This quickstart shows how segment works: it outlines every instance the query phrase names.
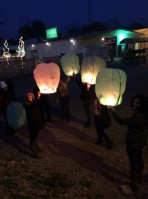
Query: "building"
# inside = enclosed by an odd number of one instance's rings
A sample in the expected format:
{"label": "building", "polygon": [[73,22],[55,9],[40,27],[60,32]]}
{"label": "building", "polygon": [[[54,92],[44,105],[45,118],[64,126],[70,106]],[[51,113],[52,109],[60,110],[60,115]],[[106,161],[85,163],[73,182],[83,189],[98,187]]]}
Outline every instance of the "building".
{"label": "building", "polygon": [[144,28],[146,29],[142,29],[131,31],[123,29],[117,29],[109,31],[98,31],[80,35],[76,35],[72,37],[68,38],[64,38],[48,39],[44,40],[41,42],[37,42],[37,40],[24,41],[25,49],[25,57],[21,58],[16,55],[16,51],[18,48],[18,46],[9,46],[9,51],[12,55],[8,62],[7,58],[2,57],[4,45],[0,47],[1,52],[0,73],[0,77],[4,77],[11,76],[12,74],[16,75],[31,74],[34,68],[38,63],[43,62],[47,63],[52,62],[56,62],[54,63],[60,64],[60,59],[62,55],[69,53],[78,54],[80,61],[80,65],[82,60],[84,56],[97,56],[101,57],[105,60],[112,60],[116,57],[124,57],[126,61],[133,59],[139,59],[145,60],[148,56],[148,28]]}
{"label": "building", "polygon": [[[39,43],[35,43],[27,44],[26,47],[26,58],[29,59],[38,59],[40,60],[45,59],[48,57],[52,57],[61,56],[61,54],[73,53],[76,54],[83,54],[83,56],[90,55],[96,55],[101,57],[107,60],[108,59],[112,57],[120,57],[122,56],[122,52],[126,51],[127,49],[132,47],[131,46],[131,44],[126,42],[121,42],[125,39],[130,39],[130,41],[133,39],[142,38],[144,39],[146,34],[143,34],[147,32],[148,32],[148,29],[143,30],[145,31],[140,30],[136,30],[132,31],[121,29],[115,29],[117,30],[106,31],[102,31],[73,36],[72,38],[60,39],[52,40],[47,40]],[[141,41],[140,45],[136,43],[132,46],[133,49],[142,49],[144,46]]]}

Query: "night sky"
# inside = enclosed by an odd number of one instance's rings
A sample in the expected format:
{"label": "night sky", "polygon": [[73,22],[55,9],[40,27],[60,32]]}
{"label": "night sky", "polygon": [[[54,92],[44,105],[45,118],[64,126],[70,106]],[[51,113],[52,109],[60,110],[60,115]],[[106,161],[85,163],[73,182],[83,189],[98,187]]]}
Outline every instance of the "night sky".
{"label": "night sky", "polygon": [[[39,20],[43,22],[47,28],[57,27],[59,32],[65,33],[68,29],[74,27],[79,28],[89,23],[98,22],[104,23],[114,18],[118,19],[118,20],[122,25],[126,26],[132,23],[137,22],[143,24],[148,22],[148,0],[101,0],[103,1],[97,0],[90,0],[90,5],[88,10],[88,0],[2,0],[0,6],[0,21],[5,23],[0,25],[0,35],[5,39],[16,38],[18,35],[18,28],[24,25],[31,25],[32,21]],[[87,14],[89,9],[89,15]]]}

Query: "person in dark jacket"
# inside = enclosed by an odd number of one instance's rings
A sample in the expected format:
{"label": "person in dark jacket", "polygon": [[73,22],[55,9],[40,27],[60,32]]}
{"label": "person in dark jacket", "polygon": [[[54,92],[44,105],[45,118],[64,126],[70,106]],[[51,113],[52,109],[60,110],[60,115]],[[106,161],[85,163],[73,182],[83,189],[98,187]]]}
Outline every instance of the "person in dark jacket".
{"label": "person in dark jacket", "polygon": [[74,73],[73,75],[77,83],[81,90],[80,97],[81,101],[82,100],[85,112],[86,112],[86,117],[87,119],[85,123],[84,122],[84,127],[86,127],[86,128],[91,126],[91,106],[93,99],[93,88],[91,84],[87,83],[82,83]]}
{"label": "person in dark jacket", "polygon": [[111,127],[111,122],[107,106],[100,104],[100,103],[96,95],[94,97],[94,122],[98,137],[98,139],[96,143],[96,144],[100,145],[99,144],[103,143],[103,139],[105,140],[106,144],[106,149],[110,149],[113,142],[110,139],[106,134],[105,131],[105,129],[109,127],[110,125]]}
{"label": "person in dark jacket", "polygon": [[67,77],[66,81],[63,81],[61,78],[59,84],[57,91],[57,104],[58,106],[59,104],[60,110],[61,121],[66,120],[68,123],[70,119],[69,101],[69,97],[68,86],[70,79],[70,77]]}
{"label": "person in dark jacket", "polygon": [[120,118],[113,107],[108,107],[112,110],[112,114],[114,118],[119,124],[128,126],[128,131],[126,137],[126,149],[130,164],[131,172],[130,180],[129,184],[132,189],[132,190],[136,191],[138,189],[137,185],[141,180],[142,175],[144,167],[143,154],[143,150],[147,143],[147,138],[148,118],[148,98],[142,94],[138,94],[133,97],[133,98],[131,102],[131,106],[133,111],[131,115],[128,117],[124,119]]}
{"label": "person in dark jacket", "polygon": [[15,100],[11,92],[11,91],[5,81],[1,81],[0,84],[0,108],[3,114],[5,119],[6,129],[8,134],[10,135],[14,135],[15,130],[9,125],[8,121],[7,116],[6,114],[8,105],[14,102]]}
{"label": "person in dark jacket", "polygon": [[36,99],[38,99],[39,101],[40,109],[41,109],[41,113],[44,125],[46,122],[50,122],[53,123],[53,120],[51,118],[51,113],[50,106],[48,98],[48,94],[42,94],[42,92],[39,99],[38,98],[38,96],[39,88],[36,86],[33,91],[34,94]]}
{"label": "person in dark jacket", "polygon": [[28,122],[28,127],[30,138],[30,146],[32,150],[34,155],[36,158],[40,158],[41,157],[39,153],[42,149],[41,150],[38,144],[37,139],[39,132],[43,127],[43,121],[41,115],[41,113],[38,100],[36,99],[33,93],[34,92],[28,92],[26,95],[23,105],[25,109]]}

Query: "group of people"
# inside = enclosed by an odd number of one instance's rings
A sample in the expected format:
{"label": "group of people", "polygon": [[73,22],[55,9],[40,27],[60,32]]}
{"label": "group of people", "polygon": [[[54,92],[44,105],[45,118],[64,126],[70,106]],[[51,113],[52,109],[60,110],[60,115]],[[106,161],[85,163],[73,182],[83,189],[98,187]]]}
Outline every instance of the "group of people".
{"label": "group of people", "polygon": [[[82,100],[84,108],[86,115],[86,121],[84,124],[84,128],[89,128],[92,122],[91,115],[91,106],[93,103],[94,115],[94,125],[95,125],[98,138],[96,144],[101,144],[105,141],[107,145],[107,149],[110,149],[113,143],[104,131],[111,126],[111,121],[109,111],[111,112],[113,117],[119,124],[128,126],[128,130],[126,138],[126,149],[129,160],[131,172],[129,184],[132,190],[137,190],[137,183],[140,183],[144,167],[143,156],[143,150],[147,143],[148,116],[148,97],[142,94],[135,95],[132,100],[131,103],[132,112],[131,115],[124,119],[119,116],[116,112],[114,107],[110,106],[105,106],[101,104],[98,99],[93,90],[93,86],[87,83],[82,83],[76,75],[73,75],[76,82],[81,90],[80,95],[80,99]],[[40,158],[40,153],[42,150],[39,146],[37,141],[37,137],[39,132],[45,125],[46,121],[53,122],[51,118],[50,110],[50,106],[48,100],[48,95],[39,93],[40,91],[37,86],[32,92],[28,92],[25,97],[23,104],[24,108],[25,108],[28,121],[28,129],[30,137],[30,146],[33,152],[35,157]],[[60,111],[61,115],[60,120],[69,122],[70,120],[69,98],[68,85],[70,81],[70,77],[67,77],[66,81],[60,80],[59,85],[57,91],[57,103],[60,107]],[[16,99],[10,94],[12,94],[8,88],[7,84],[2,80],[0,83],[0,107],[3,113],[6,120],[6,127],[9,134],[12,130],[7,121],[6,112],[7,107],[9,103],[11,103]],[[46,111],[46,118],[45,115],[45,109]]]}

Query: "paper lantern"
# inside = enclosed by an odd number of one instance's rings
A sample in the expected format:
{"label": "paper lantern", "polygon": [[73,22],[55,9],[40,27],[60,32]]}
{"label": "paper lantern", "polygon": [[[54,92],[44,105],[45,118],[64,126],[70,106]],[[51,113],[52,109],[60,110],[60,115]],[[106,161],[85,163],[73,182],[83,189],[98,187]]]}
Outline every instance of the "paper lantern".
{"label": "paper lantern", "polygon": [[15,103],[10,104],[7,106],[6,117],[7,115],[8,124],[15,129],[17,129],[23,126],[25,122],[26,118],[26,113],[24,108],[23,107],[22,103],[15,102]]}
{"label": "paper lantern", "polygon": [[106,63],[102,58],[95,56],[88,56],[90,57],[85,57],[82,62],[81,71],[81,79],[83,83],[95,84],[96,82],[96,78],[98,74],[102,69],[106,68]]}
{"label": "paper lantern", "polygon": [[65,54],[67,55],[63,55],[60,60],[61,65],[63,70],[65,74],[65,75],[70,76],[72,76],[74,74],[78,74],[80,70],[79,59],[77,55],[73,54]]}
{"label": "paper lantern", "polygon": [[126,86],[126,82],[127,78],[126,79],[126,74],[123,70],[117,69],[106,68],[106,69],[101,70],[96,79],[95,91],[98,98],[101,104],[106,105],[115,106],[121,104],[122,100],[122,96],[125,91]]}
{"label": "paper lantern", "polygon": [[42,63],[37,65],[33,72],[35,81],[36,81],[36,83],[40,90],[40,92],[45,94],[54,93],[57,91],[58,83],[59,85],[60,75],[60,69],[58,65],[54,63],[48,63],[50,64]]}

